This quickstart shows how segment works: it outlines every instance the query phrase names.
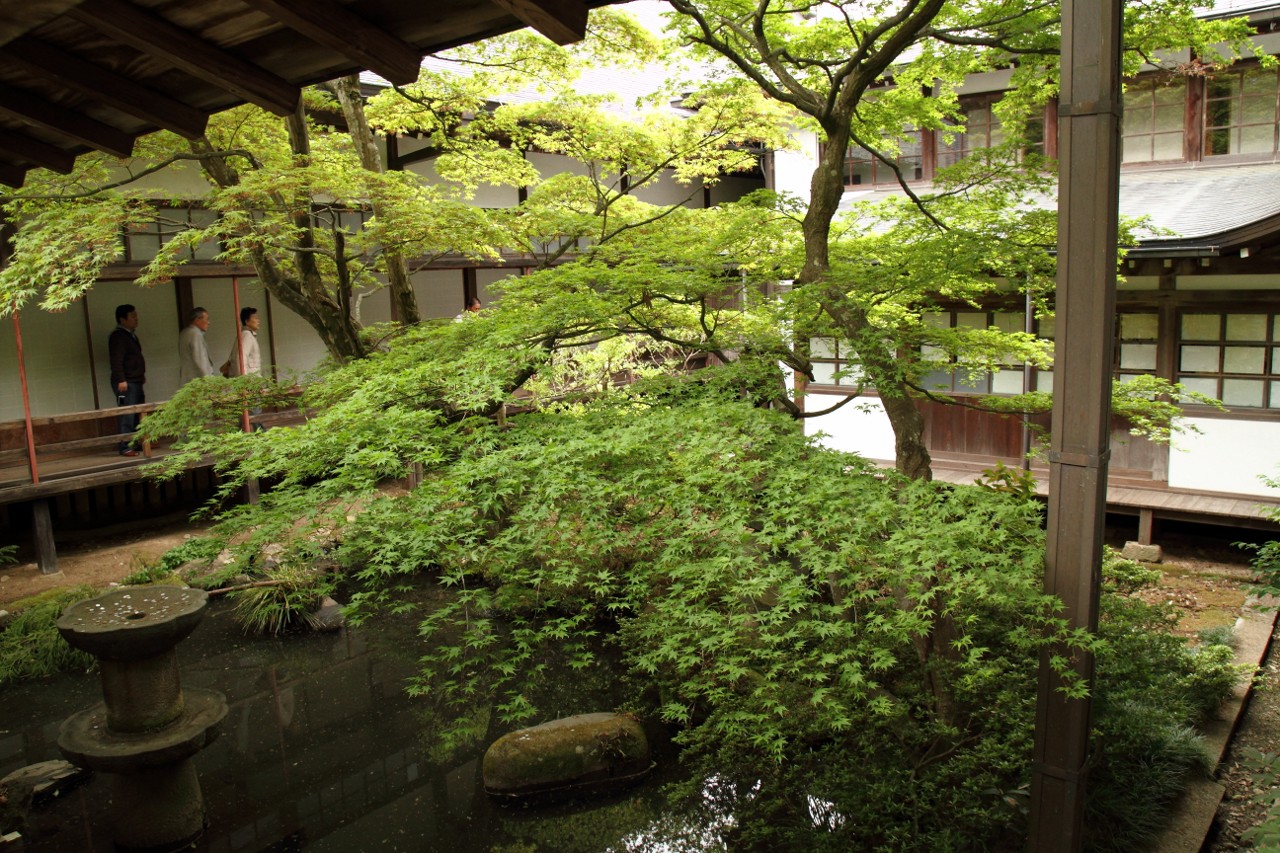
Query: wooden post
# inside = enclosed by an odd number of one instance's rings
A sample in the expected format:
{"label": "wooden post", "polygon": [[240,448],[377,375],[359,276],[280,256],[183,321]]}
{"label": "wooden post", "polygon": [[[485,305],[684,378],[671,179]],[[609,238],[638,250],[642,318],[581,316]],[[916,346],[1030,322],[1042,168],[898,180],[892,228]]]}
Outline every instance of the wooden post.
{"label": "wooden post", "polygon": [[1139,510],[1139,519],[1138,542],[1143,545],[1151,545],[1153,540],[1154,518],[1154,509],[1144,507]]}
{"label": "wooden post", "polygon": [[49,504],[48,499],[37,499],[32,502],[34,537],[37,564],[43,574],[53,574],[59,572],[56,548],[52,526]]}
{"label": "wooden post", "polygon": [[[1059,178],[1057,327],[1045,589],[1062,600],[1068,627],[1096,630],[1106,495],[1117,258],[1119,129],[1121,109],[1120,70],[1122,0],[1066,0],[1063,6],[1062,68],[1059,114]],[[1040,853],[1082,850],[1084,805],[1089,764],[1090,698],[1070,699],[1062,691],[1063,677],[1049,665],[1050,654],[1067,654],[1071,674],[1093,689],[1094,661],[1092,655],[1057,648],[1041,655],[1031,793],[1029,850]]]}

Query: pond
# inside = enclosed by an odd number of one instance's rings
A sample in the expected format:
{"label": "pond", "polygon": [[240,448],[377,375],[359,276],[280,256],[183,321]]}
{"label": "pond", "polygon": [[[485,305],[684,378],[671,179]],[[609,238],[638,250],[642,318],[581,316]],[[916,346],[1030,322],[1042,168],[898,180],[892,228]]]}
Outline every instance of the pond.
{"label": "pond", "polygon": [[[485,733],[471,748],[443,751],[434,730],[440,725],[439,709],[428,697],[410,698],[404,686],[415,670],[417,634],[411,620],[377,620],[333,633],[270,638],[243,636],[227,604],[215,603],[194,633],[178,647],[183,686],[223,691],[230,709],[217,739],[195,758],[206,802],[208,831],[193,849],[200,851],[358,851],[391,850],[475,852],[724,850],[717,837],[722,818],[696,819],[673,812],[660,788],[680,771],[673,749],[652,734],[659,769],[640,786],[605,799],[526,808],[495,803],[483,790],[480,767],[485,746],[508,729],[489,724],[487,708],[477,714]],[[101,700],[97,673],[62,676],[6,689],[0,716],[0,777],[24,765],[61,757],[57,747],[58,727],[66,717]],[[33,813],[20,848],[25,851],[112,851],[108,780],[99,774]],[[580,676],[569,674],[560,686],[566,704],[596,703],[589,707],[548,708],[548,717],[613,709],[615,696],[586,694]]]}

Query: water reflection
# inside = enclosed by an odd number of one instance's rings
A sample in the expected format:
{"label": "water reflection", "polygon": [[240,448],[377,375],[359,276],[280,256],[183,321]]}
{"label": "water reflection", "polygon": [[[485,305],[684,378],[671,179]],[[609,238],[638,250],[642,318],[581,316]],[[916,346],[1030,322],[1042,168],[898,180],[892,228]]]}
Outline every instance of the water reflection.
{"label": "water reflection", "polygon": [[[473,748],[444,755],[428,728],[437,717],[428,699],[408,697],[403,684],[415,669],[417,635],[410,621],[372,623],[359,629],[280,640],[242,637],[226,604],[218,604],[178,650],[184,685],[223,691],[230,707],[219,738],[197,758],[210,829],[194,849],[214,853],[249,851],[485,851],[660,851],[719,849],[717,820],[699,827],[670,812],[658,788],[676,763],[670,755],[658,755],[664,770],[640,788],[606,801],[526,810],[495,804],[482,792],[479,760],[486,743],[502,731],[492,726]],[[60,721],[100,699],[96,675],[61,677],[7,689],[0,715],[0,776],[27,764],[60,757],[56,744]],[[33,815],[20,849],[32,851],[111,851],[108,785],[99,775]],[[596,696],[592,707],[547,708],[551,716],[611,708],[614,697]],[[572,706],[584,701],[580,682],[563,690]]]}

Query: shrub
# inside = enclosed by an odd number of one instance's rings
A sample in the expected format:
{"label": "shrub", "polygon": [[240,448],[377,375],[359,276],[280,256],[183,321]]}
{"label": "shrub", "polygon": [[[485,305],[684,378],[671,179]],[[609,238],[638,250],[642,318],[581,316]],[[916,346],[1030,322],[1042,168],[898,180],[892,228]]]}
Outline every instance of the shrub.
{"label": "shrub", "polygon": [[14,619],[0,635],[0,684],[7,684],[66,671],[87,669],[95,663],[93,657],[72,647],[57,632],[56,621],[67,606],[94,596],[98,592],[90,586],[78,586],[72,588],[51,591],[13,603]]}

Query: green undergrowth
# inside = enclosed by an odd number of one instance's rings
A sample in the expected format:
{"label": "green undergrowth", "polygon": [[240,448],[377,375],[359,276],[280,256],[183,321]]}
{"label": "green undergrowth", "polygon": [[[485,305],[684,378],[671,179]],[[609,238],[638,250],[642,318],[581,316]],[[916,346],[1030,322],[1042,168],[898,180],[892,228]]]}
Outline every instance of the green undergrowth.
{"label": "green undergrowth", "polygon": [[65,589],[52,590],[16,602],[8,606],[14,618],[0,634],[0,686],[67,671],[86,670],[95,665],[92,656],[70,647],[57,631],[56,620],[67,606],[94,596],[98,592],[90,586],[84,585]]}

